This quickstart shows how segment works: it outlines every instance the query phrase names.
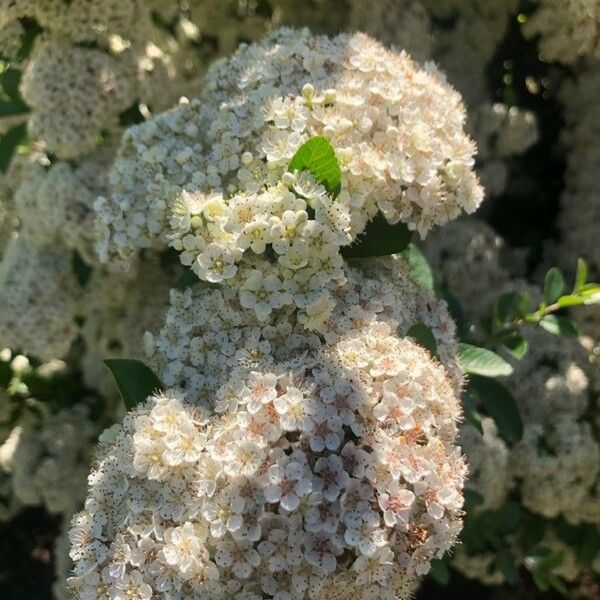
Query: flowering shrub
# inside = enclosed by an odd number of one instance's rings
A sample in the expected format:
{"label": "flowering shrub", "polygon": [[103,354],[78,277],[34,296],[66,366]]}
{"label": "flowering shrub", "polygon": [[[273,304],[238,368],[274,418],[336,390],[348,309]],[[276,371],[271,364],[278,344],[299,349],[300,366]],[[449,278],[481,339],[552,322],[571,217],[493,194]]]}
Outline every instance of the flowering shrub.
{"label": "flowering shrub", "polygon": [[597,203],[599,10],[598,0],[408,0],[291,2],[287,0],[0,0],[0,597],[102,600],[413,598],[551,597],[551,590],[582,600],[598,598],[600,565],[600,310]]}

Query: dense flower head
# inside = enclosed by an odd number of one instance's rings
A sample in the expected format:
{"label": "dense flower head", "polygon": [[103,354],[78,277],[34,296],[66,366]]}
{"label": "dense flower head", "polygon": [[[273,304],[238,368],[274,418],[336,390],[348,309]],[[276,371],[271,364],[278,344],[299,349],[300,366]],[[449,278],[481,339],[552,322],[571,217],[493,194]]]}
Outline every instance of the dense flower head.
{"label": "dense flower head", "polygon": [[470,322],[477,323],[480,319],[489,315],[494,298],[490,291],[507,284],[510,279],[510,274],[507,264],[509,256],[504,242],[485,221],[474,218],[465,218],[448,224],[441,230],[428,237],[423,247],[427,259],[440,284],[459,300],[469,316]]}
{"label": "dense flower head", "polygon": [[100,49],[72,46],[63,42],[50,40],[37,46],[24,73],[21,89],[24,99],[33,109],[29,122],[30,135],[41,138],[50,150],[61,158],[68,159],[77,157],[94,149],[102,132],[113,130],[117,127],[119,114],[130,106],[134,100],[135,88],[134,82],[135,72],[126,61],[120,61]]}
{"label": "dense flower head", "polygon": [[500,103],[483,102],[470,112],[468,129],[477,141],[478,153],[478,170],[488,197],[500,196],[506,189],[509,173],[509,166],[506,159],[522,154],[538,141],[538,123],[534,112]]}
{"label": "dense flower head", "polygon": [[368,3],[361,0],[351,0],[350,29],[362,31],[372,36],[388,46],[408,51],[417,60],[422,62],[431,59],[433,41],[430,16],[423,4],[412,0],[381,0],[377,2]]}
{"label": "dense flower head", "polygon": [[81,505],[85,491],[85,482],[89,466],[89,460],[93,443],[98,433],[97,426],[90,420],[88,408],[82,404],[53,413],[39,403],[36,413],[32,412],[26,419],[22,419],[15,427],[5,445],[10,445],[12,449],[9,457],[5,457],[3,467],[10,471],[13,492],[19,501],[26,506],[43,505],[49,512],[69,515]]}
{"label": "dense flower head", "polygon": [[597,495],[597,484],[600,468],[600,445],[589,422],[575,420],[572,416],[562,416],[560,420],[546,426],[534,422],[526,424],[523,440],[514,448],[511,458],[511,465],[515,476],[520,480],[522,503],[531,510],[552,519],[562,514],[569,521],[575,523],[590,521],[598,524],[600,501]]}
{"label": "dense flower head", "polygon": [[162,323],[169,301],[169,290],[174,281],[170,269],[161,267],[158,257],[145,255],[128,273],[116,272],[107,272],[103,269],[96,269],[90,276],[83,299],[85,321],[81,328],[81,337],[85,344],[85,349],[81,357],[81,368],[86,385],[101,392],[108,397],[113,396],[117,391],[111,374],[103,363],[105,359],[122,358],[142,360],[145,356],[141,345],[145,331],[157,331]]}
{"label": "dense flower head", "polygon": [[29,243],[35,246],[58,243],[77,251],[86,262],[93,265],[98,262],[94,247],[95,240],[93,207],[97,196],[105,191],[107,184],[108,163],[111,157],[110,149],[105,149],[91,155],[74,167],[66,162],[56,162],[49,167],[46,160],[32,160],[23,166],[18,178],[19,182],[13,197],[14,207],[20,223],[20,234],[26,238]]}
{"label": "dense flower head", "polygon": [[[216,62],[206,76],[202,97],[128,130],[111,175],[112,194],[98,202],[99,223],[104,235],[98,249],[105,260],[126,260],[142,247],[171,244],[202,279],[231,279],[243,257],[272,250],[295,270],[313,267],[310,255],[310,236],[320,235],[321,251],[311,250],[319,257],[337,259],[340,246],[350,244],[379,210],[391,222],[403,221],[423,235],[464,211],[471,212],[480,204],[483,194],[472,169],[474,146],[463,130],[465,115],[460,97],[433,68],[419,69],[407,54],[390,52],[364,34],[342,35],[332,39],[311,36],[307,31],[279,30],[258,44],[242,46],[231,59]],[[287,173],[288,163],[303,142],[317,135],[324,135],[333,146],[342,171],[341,193],[334,199],[305,173]],[[206,268],[217,259],[221,267],[218,276]]]}
{"label": "dense flower head", "polygon": [[600,273],[600,246],[597,242],[597,223],[600,216],[600,204],[597,200],[600,190],[597,174],[600,163],[600,108],[597,99],[600,92],[600,67],[597,62],[589,65],[580,72],[576,78],[565,83],[561,91],[561,99],[564,105],[567,126],[563,134],[565,142],[569,151],[567,161],[566,184],[561,199],[561,213],[558,221],[561,235],[561,242],[557,252],[557,259],[567,272],[574,270],[578,256],[584,256],[596,274]]}
{"label": "dense flower head", "polygon": [[539,37],[539,48],[542,59],[549,61],[558,61],[567,64],[574,63],[583,56],[588,56],[596,59],[600,58],[600,2],[596,0],[537,0],[538,7],[525,24],[523,29],[526,35]]}
{"label": "dense flower head", "polygon": [[77,334],[77,325],[75,319],[79,311],[78,284],[71,265],[72,257],[70,252],[59,246],[30,247],[21,236],[10,242],[0,263],[0,345],[15,348],[44,360],[65,356]]}
{"label": "dense flower head", "polygon": [[499,435],[495,422],[489,416],[481,419],[481,433],[471,424],[464,424],[460,430],[460,445],[467,458],[469,466],[469,477],[465,487],[476,492],[481,496],[482,502],[476,506],[476,510],[486,510],[499,508],[507,498],[513,483],[510,471],[509,448]]}
{"label": "dense flower head", "polygon": [[[430,559],[441,556],[454,542],[461,527],[462,485],[466,468],[455,440],[460,409],[454,386],[441,365],[410,339],[401,339],[384,324],[372,324],[343,335],[338,345],[321,349],[313,360],[281,362],[268,369],[233,374],[223,389],[229,393],[216,405],[217,416],[183,402],[173,391],[149,399],[147,403],[126,416],[123,425],[106,435],[98,463],[89,478],[90,488],[85,510],[73,519],[71,556],[76,562],[72,584],[77,598],[85,598],[91,589],[100,589],[99,599],[120,593],[121,587],[136,590],[135,598],[164,597],[183,598],[197,593],[208,598],[330,598],[325,590],[335,581],[347,581],[356,597],[405,599],[408,581],[428,571]],[[348,343],[361,349],[360,355],[346,348]]]}
{"label": "dense flower head", "polygon": [[[157,336],[146,334],[146,349],[157,372],[166,385],[180,390],[185,396],[186,401],[213,409],[215,402],[215,393],[233,370],[265,369],[276,363],[296,359],[298,363],[314,355],[324,346],[338,345],[342,352],[360,362],[363,345],[348,338],[349,333],[371,324],[374,336],[379,328],[405,335],[412,325],[420,322],[430,327],[436,339],[438,355],[452,379],[457,390],[462,386],[462,372],[457,360],[457,344],[454,324],[445,304],[410,280],[406,263],[398,258],[367,261],[361,268],[344,268],[346,284],[335,291],[336,307],[324,318],[317,311],[305,316],[313,320],[313,330],[307,331],[305,317],[297,307],[307,296],[318,294],[318,290],[294,290],[293,303],[275,308],[266,320],[260,320],[253,308],[242,310],[238,299],[231,289],[209,287],[200,283],[185,290],[173,290],[163,326]],[[227,391],[223,389],[219,402],[226,402]],[[255,302],[266,303],[275,292],[269,292],[267,298]]]}

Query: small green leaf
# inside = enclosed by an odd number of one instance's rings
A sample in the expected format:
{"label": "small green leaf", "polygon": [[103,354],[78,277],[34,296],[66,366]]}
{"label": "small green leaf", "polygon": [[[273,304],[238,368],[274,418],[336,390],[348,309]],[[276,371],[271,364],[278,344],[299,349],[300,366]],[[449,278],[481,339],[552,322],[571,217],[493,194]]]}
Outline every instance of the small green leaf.
{"label": "small green leaf", "polygon": [[585,303],[585,298],[580,295],[569,294],[560,297],[557,301],[558,306],[562,308],[573,306],[581,305]]}
{"label": "small green leaf", "polygon": [[127,410],[130,410],[139,404],[145,402],[148,397],[157,391],[161,391],[165,388],[159,379],[150,368],[140,361],[128,359],[109,359],[104,362],[113,375]]}
{"label": "small green leaf", "polygon": [[530,311],[532,307],[531,298],[525,293],[510,292],[502,295],[498,301],[496,311],[500,323],[510,322],[517,318],[522,317]]}
{"label": "small green leaf", "polygon": [[564,555],[562,551],[552,551],[547,548],[540,548],[528,555],[525,560],[527,565],[530,570],[541,571],[552,571],[561,565],[564,559]]}
{"label": "small green leaf", "polygon": [[470,377],[469,387],[475,391],[487,413],[492,417],[496,424],[500,435],[504,440],[510,444],[517,442],[522,438],[523,432],[523,425],[517,404],[511,393],[501,384],[493,379],[476,375]]}
{"label": "small green leaf", "polygon": [[552,334],[567,337],[576,337],[580,335],[580,333],[573,321],[566,316],[552,315],[547,315],[541,319],[539,323],[541,327]]}
{"label": "small green leaf", "polygon": [[468,488],[464,488],[463,492],[464,498],[464,509],[467,513],[472,511],[475,508],[480,505],[484,503],[484,497],[478,492],[472,489]]}
{"label": "small green leaf", "polygon": [[22,71],[12,68],[8,68],[0,73],[0,85],[7,96],[14,100],[21,100],[21,96],[19,91],[19,87],[22,76]]}
{"label": "small green leaf", "polygon": [[447,585],[450,580],[450,571],[447,564],[445,560],[441,559],[435,559],[431,561],[431,575],[434,580],[439,584],[443,585]]}
{"label": "small green leaf", "polygon": [[490,350],[464,343],[459,343],[459,359],[461,364],[467,373],[486,376],[486,377],[505,376],[510,375],[513,370],[512,366],[496,353]]}
{"label": "small green leaf", "polygon": [[432,331],[428,326],[421,322],[419,322],[410,327],[406,334],[406,336],[414,339],[416,343],[430,352],[432,356],[436,356],[437,352],[437,343]]}
{"label": "small green leaf", "polygon": [[434,290],[434,281],[433,274],[427,260],[421,251],[413,243],[409,243],[407,247],[401,252],[402,257],[405,259],[409,267],[411,278],[422,287],[429,290]]}
{"label": "small green leaf", "polygon": [[8,168],[15,152],[20,143],[26,138],[26,129],[25,125],[18,125],[7,132],[2,136],[0,136],[0,171],[5,172]]}
{"label": "small green leaf", "polygon": [[341,169],[337,158],[334,149],[326,138],[322,136],[315,136],[303,144],[299,148],[290,161],[288,168],[290,172],[299,172],[307,170],[312,173],[318,183],[324,186],[328,194],[335,197],[339,194],[341,187]]}
{"label": "small green leaf", "polygon": [[575,293],[580,291],[586,283],[588,274],[588,266],[586,262],[583,258],[578,258],[577,267],[574,286],[573,291]]}
{"label": "small green leaf", "polygon": [[176,283],[175,287],[178,289],[184,289],[200,281],[197,275],[190,269],[186,269],[180,277]]}
{"label": "small green leaf", "polygon": [[565,281],[561,271],[557,267],[553,267],[546,273],[544,284],[544,302],[549,305],[557,301],[559,297],[563,294],[565,287]]}
{"label": "small green leaf", "polygon": [[85,287],[90,278],[92,273],[92,269],[82,258],[79,252],[75,250],[72,254],[72,267],[80,286]]}
{"label": "small green leaf", "polygon": [[412,237],[412,233],[405,224],[399,222],[391,226],[382,214],[378,213],[367,225],[363,232],[352,245],[343,247],[342,254],[345,258],[366,258],[383,256],[387,256],[402,252],[408,245]]}
{"label": "small green leaf", "polygon": [[580,290],[579,294],[583,297],[585,305],[588,305],[600,303],[600,285],[595,283],[591,284],[587,284]]}
{"label": "small green leaf", "polygon": [[528,349],[528,341],[515,329],[508,329],[500,332],[497,336],[498,341],[505,347],[510,354],[519,360],[525,355]]}

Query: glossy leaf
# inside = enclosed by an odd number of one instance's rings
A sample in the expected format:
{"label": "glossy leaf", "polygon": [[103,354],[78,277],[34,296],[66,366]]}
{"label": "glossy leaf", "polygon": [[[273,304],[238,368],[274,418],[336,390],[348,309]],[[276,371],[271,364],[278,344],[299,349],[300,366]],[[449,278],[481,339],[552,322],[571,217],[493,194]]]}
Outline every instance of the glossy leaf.
{"label": "glossy leaf", "polygon": [[431,329],[426,324],[419,322],[410,327],[405,336],[414,339],[416,343],[426,349],[435,357],[437,353],[437,343]]}
{"label": "glossy leaf", "polygon": [[409,243],[407,247],[401,252],[402,257],[405,259],[409,267],[411,278],[422,287],[429,290],[434,290],[434,280],[432,271],[424,255],[414,243]]}
{"label": "glossy leaf", "polygon": [[382,214],[378,213],[367,225],[364,231],[353,244],[342,248],[342,255],[346,258],[365,258],[387,256],[402,252],[408,245],[412,237],[412,233],[405,224],[401,223],[390,225]]}
{"label": "glossy leaf", "polygon": [[541,327],[552,334],[567,337],[577,337],[580,333],[573,321],[567,317],[563,316],[550,314],[542,318],[539,323]]}
{"label": "glossy leaf", "polygon": [[104,361],[111,372],[114,378],[127,410],[130,410],[139,404],[145,402],[150,395],[158,391],[162,391],[164,387],[157,375],[150,368],[140,361],[128,359],[110,359]]}
{"label": "glossy leaf", "polygon": [[301,172],[307,170],[313,175],[318,183],[324,186],[328,193],[334,197],[339,194],[341,187],[341,169],[337,158],[334,149],[326,138],[322,136],[315,136],[303,144],[299,148],[290,161],[288,168],[289,172]]}
{"label": "glossy leaf", "polygon": [[544,284],[544,302],[549,305],[557,301],[558,299],[563,293],[565,289],[565,281],[562,273],[557,267],[553,267],[546,273]]}
{"label": "glossy leaf", "polygon": [[528,349],[528,341],[515,329],[510,329],[500,332],[497,336],[498,340],[506,349],[511,355],[520,360],[526,353]]}
{"label": "glossy leaf", "polygon": [[495,422],[501,437],[510,444],[517,442],[522,438],[523,432],[523,425],[518,407],[516,401],[507,388],[495,380],[490,378],[475,375],[470,378],[469,388],[474,390],[486,411]]}
{"label": "glossy leaf", "polygon": [[461,364],[467,373],[485,376],[487,377],[506,376],[511,374],[513,370],[512,366],[496,353],[490,350],[464,343],[459,343],[459,359]]}

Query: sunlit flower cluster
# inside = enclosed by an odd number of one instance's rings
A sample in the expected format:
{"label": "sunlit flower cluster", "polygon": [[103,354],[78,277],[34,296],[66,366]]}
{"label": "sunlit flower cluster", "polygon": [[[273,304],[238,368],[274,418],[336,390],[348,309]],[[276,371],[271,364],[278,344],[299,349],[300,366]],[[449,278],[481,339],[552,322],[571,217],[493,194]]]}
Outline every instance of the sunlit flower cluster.
{"label": "sunlit flower cluster", "polygon": [[406,598],[410,580],[428,571],[430,559],[441,556],[454,542],[461,527],[462,485],[466,469],[458,447],[454,445],[460,408],[453,386],[444,369],[411,340],[398,338],[385,323],[373,323],[344,334],[336,346],[322,348],[314,358],[273,365],[271,369],[237,373],[218,392],[217,417],[181,402],[173,392],[150,398],[147,404],[130,413],[102,446],[99,463],[92,473],[86,509],[73,519],[71,555],[76,563],[72,585],[81,599],[94,588],[102,599],[129,592],[133,598],[150,598],[153,593],[181,598],[197,593],[209,598],[328,598],[326,589],[343,584],[350,598]]}
{"label": "sunlit flower cluster", "polygon": [[342,344],[342,350],[349,355],[359,355],[362,347],[340,339],[350,331],[371,323],[389,327],[400,335],[405,335],[414,323],[423,323],[429,327],[436,339],[438,356],[453,380],[455,389],[461,389],[462,371],[457,361],[457,346],[454,324],[445,304],[410,280],[406,263],[398,258],[368,261],[360,268],[345,268],[346,285],[335,291],[337,304],[332,315],[324,320],[316,313],[310,316],[319,323],[318,331],[307,332],[297,309],[287,306],[275,311],[267,322],[258,320],[253,310],[242,310],[234,293],[228,287],[216,289],[199,284],[183,291],[171,290],[171,304],[167,312],[164,325],[157,336],[146,334],[146,350],[154,367],[164,383],[184,394],[187,401],[211,409],[225,398],[215,399],[215,393],[234,369],[266,369],[279,362],[309,360],[324,345]]}
{"label": "sunlit flower cluster", "polygon": [[[350,244],[379,210],[391,222],[402,221],[423,234],[457,216],[461,211],[472,212],[482,200],[482,191],[472,170],[474,146],[462,129],[466,117],[460,98],[434,70],[419,70],[406,54],[394,54],[364,35],[342,35],[332,40],[283,29],[258,44],[242,47],[231,60],[217,62],[207,75],[202,97],[128,131],[111,175],[112,193],[97,203],[102,239],[98,247],[104,260],[127,259],[142,247],[171,245],[182,252],[182,258],[202,279],[219,281],[236,276],[242,256],[274,251],[276,262],[300,279],[316,266],[307,261],[314,243],[323,249],[312,249],[316,260],[337,261],[339,246]],[[333,146],[342,171],[341,192],[335,199],[305,173],[288,173],[288,163],[304,141],[323,134]]]}

